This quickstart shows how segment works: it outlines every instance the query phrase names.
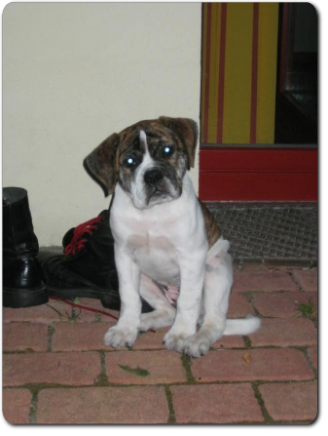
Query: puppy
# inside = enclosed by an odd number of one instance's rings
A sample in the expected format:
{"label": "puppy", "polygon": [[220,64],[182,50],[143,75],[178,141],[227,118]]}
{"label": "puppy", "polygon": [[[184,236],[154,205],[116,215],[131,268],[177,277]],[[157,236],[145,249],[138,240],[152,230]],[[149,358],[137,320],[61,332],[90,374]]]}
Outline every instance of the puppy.
{"label": "puppy", "polygon": [[[161,117],[157,119],[138,122],[119,133],[114,133],[85,158],[84,165],[90,175],[103,189],[106,196],[113,194],[110,215],[110,225],[115,241],[115,259],[119,280],[121,307],[119,319],[116,325],[108,330],[104,338],[104,343],[111,347],[132,346],[139,332],[171,325],[163,340],[167,349],[174,350],[196,357],[206,354],[212,344],[224,335],[238,334],[243,335],[251,334],[260,327],[260,319],[253,317],[242,319],[226,320],[230,292],[232,284],[232,260],[228,253],[229,242],[224,240],[214,219],[208,210],[197,198],[187,171],[194,166],[197,140],[197,124],[190,119]],[[141,296],[154,308],[153,312],[141,314]]]}

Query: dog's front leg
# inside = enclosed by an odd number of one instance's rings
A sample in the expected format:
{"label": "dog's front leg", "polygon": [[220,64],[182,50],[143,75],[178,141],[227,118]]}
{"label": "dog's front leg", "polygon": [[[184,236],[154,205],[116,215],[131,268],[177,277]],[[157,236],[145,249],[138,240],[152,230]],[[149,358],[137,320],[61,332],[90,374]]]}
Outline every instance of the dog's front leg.
{"label": "dog's front leg", "polygon": [[128,346],[132,346],[137,336],[140,325],[141,309],[141,301],[139,293],[140,277],[140,272],[138,267],[124,247],[119,247],[115,246],[115,258],[119,281],[119,291],[121,302],[120,314],[119,319],[116,325],[108,330],[104,337],[104,343],[109,346],[113,347]]}
{"label": "dog's front leg", "polygon": [[177,304],[176,318],[172,327],[165,336],[163,341],[167,349],[183,352],[185,340],[196,332],[197,323],[200,310],[202,293],[205,275],[204,254],[200,256],[184,256],[180,263],[180,292]]}

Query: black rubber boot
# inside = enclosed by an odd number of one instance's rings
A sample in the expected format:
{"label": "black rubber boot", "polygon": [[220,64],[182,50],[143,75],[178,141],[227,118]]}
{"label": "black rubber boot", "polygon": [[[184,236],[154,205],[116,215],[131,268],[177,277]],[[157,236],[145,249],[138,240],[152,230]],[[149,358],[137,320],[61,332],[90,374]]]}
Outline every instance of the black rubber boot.
{"label": "black rubber boot", "polygon": [[39,248],[38,240],[34,232],[31,215],[29,207],[27,191],[23,188],[9,187],[3,189],[3,306],[15,308],[34,306],[46,303],[48,298],[45,285],[42,279],[42,272],[36,258]]}
{"label": "black rubber boot", "polygon": [[[109,224],[109,210],[104,210],[96,217],[69,230],[64,236],[62,242],[64,254],[56,254],[50,251],[40,251],[38,259],[43,271],[43,276],[46,283],[49,295],[65,299],[73,299],[77,297],[83,297],[100,299],[104,307],[116,310],[120,310],[120,299],[118,290],[119,286],[114,256],[114,241]],[[153,310],[147,303],[143,301],[143,312]]]}

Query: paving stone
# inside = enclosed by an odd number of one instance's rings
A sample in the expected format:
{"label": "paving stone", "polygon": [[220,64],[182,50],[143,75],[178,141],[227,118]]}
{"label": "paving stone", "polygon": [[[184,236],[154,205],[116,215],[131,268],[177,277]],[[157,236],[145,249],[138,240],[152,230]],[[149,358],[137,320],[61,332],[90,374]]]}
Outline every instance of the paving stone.
{"label": "paving stone", "polygon": [[297,308],[301,303],[308,304],[312,301],[317,310],[317,292],[290,292],[284,293],[276,292],[278,293],[253,294],[253,301],[254,305],[261,315],[271,317],[282,318],[299,317],[303,315],[297,310]]}
{"label": "paving stone", "polygon": [[55,330],[53,336],[53,345],[52,347],[53,351],[69,351],[92,350],[108,350],[108,346],[103,343],[103,339],[104,335],[110,326],[115,324],[115,322],[111,323],[103,322],[79,322],[75,323],[57,323],[55,326]]}
{"label": "paving stone", "polygon": [[159,386],[133,386],[131,387],[99,387],[68,389],[48,389],[42,390],[39,394],[37,417],[38,424],[150,424],[167,423],[169,415],[169,411],[164,388]]}
{"label": "paving stone", "polygon": [[62,302],[51,300],[49,300],[49,303],[37,306],[22,308],[3,308],[3,322],[26,321],[41,323],[61,322],[67,322],[68,320],[63,315],[62,319],[57,312],[50,307],[51,306],[64,315],[65,315],[65,311],[69,311],[69,306]]}
{"label": "paving stone", "polygon": [[176,420],[177,423],[200,423],[213,424],[218,423],[263,422],[263,417],[252,388],[250,384],[242,383],[236,384],[203,385],[171,386],[172,397]]}
{"label": "paving stone", "polygon": [[46,353],[38,353],[12,354],[3,355],[3,386],[20,386],[29,383],[55,383],[67,385],[90,385],[94,384],[100,372],[100,358],[98,353],[94,352]]}
{"label": "paving stone", "polygon": [[221,350],[210,351],[206,356],[196,360],[192,360],[191,370],[197,382],[212,382],[216,381],[235,382],[262,380],[273,381],[306,380],[313,379],[314,375],[303,354],[299,351],[295,349],[281,349],[277,349]]}
{"label": "paving stone", "polygon": [[267,410],[271,417],[276,421],[312,421],[316,418],[317,412],[317,384],[314,380],[313,382],[303,382],[287,384],[285,383],[265,384],[260,386],[259,388]]}
{"label": "paving stone", "polygon": [[283,347],[292,346],[317,345],[317,331],[312,322],[307,319],[263,319],[260,329],[249,337],[253,347],[264,346],[281,346]]}
{"label": "paving stone", "polygon": [[298,291],[297,285],[293,281],[289,274],[287,272],[276,270],[271,270],[267,271],[240,271],[234,275],[234,279],[233,292],[237,293],[240,292],[261,291],[265,292],[284,291]]}
{"label": "paving stone", "polygon": [[149,331],[145,333],[140,333],[137,338],[134,344],[133,345],[133,350],[144,350],[161,349],[165,349],[165,345],[163,343],[163,339],[166,333],[169,329],[169,327],[158,329],[155,331]]}
{"label": "paving stone", "polygon": [[227,336],[224,336],[213,344],[210,346],[215,349],[220,348],[243,348],[245,347],[245,343],[243,337],[239,335],[231,335]]}
{"label": "paving stone", "polygon": [[6,421],[11,424],[28,424],[29,422],[30,404],[32,396],[29,390],[25,389],[3,389],[2,406],[3,404],[3,415]]}
{"label": "paving stone", "polygon": [[249,302],[248,302],[243,294],[233,294],[233,293],[230,295],[228,312],[227,314],[227,318],[242,318],[249,314],[253,314],[253,310]]}
{"label": "paving stone", "polygon": [[294,276],[296,280],[300,285],[303,290],[307,292],[316,291],[317,291],[318,285],[317,286],[318,273],[317,268],[312,268],[314,269],[295,269],[293,272]]}
{"label": "paving stone", "polygon": [[[165,350],[157,351],[116,351],[106,353],[106,371],[109,383],[132,384],[149,384],[168,383],[185,382],[187,379],[182,363],[180,354],[176,352]],[[143,376],[130,371],[136,369],[146,370],[150,374]],[[126,367],[126,369],[122,369],[119,365]]]}
{"label": "paving stone", "polygon": [[47,324],[20,322],[3,323],[3,351],[46,351],[48,339],[48,328]]}

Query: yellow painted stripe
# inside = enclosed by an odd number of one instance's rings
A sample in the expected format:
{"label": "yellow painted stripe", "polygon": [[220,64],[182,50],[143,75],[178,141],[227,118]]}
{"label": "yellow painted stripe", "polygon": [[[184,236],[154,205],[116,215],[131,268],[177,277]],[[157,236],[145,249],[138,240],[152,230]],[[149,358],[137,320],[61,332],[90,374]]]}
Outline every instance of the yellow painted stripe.
{"label": "yellow painted stripe", "polygon": [[227,8],[227,23],[226,46],[225,73],[225,79],[223,125],[223,143],[249,143],[250,131],[251,88],[252,60],[252,42],[253,20],[253,3],[228,3]]}
{"label": "yellow painted stripe", "polygon": [[210,66],[209,101],[209,114],[208,137],[208,143],[217,143],[217,126],[218,122],[217,118],[218,108],[218,92],[219,70],[219,60],[220,38],[220,30],[221,8],[221,4],[217,3],[212,3],[211,32]]}
{"label": "yellow painted stripe", "polygon": [[259,14],[259,29],[258,52],[258,77],[257,100],[257,126],[256,133],[257,143],[261,144],[274,143],[275,117],[276,83],[277,53],[278,23],[278,13],[279,3],[260,3]]}

